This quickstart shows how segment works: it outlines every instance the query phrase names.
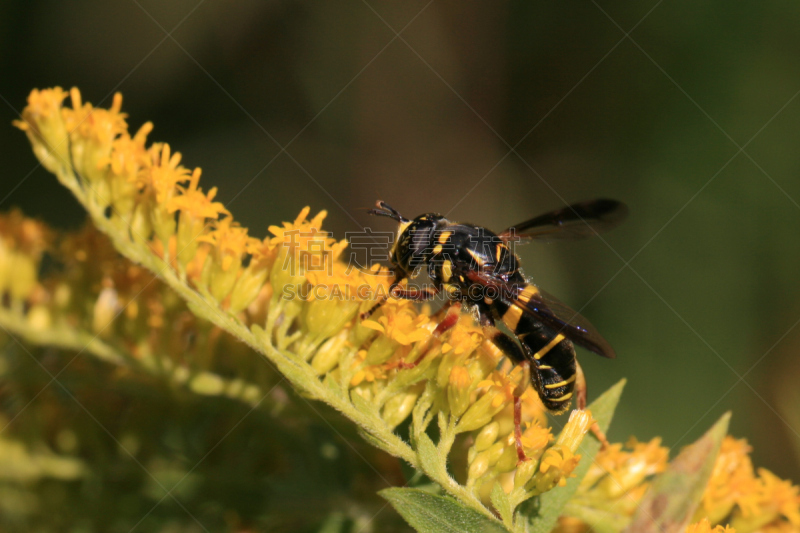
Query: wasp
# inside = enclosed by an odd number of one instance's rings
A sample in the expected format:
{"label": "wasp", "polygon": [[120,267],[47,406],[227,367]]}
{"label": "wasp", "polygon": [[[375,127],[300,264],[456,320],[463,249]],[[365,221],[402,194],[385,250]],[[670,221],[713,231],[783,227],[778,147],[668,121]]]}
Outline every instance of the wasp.
{"label": "wasp", "polygon": [[[392,218],[400,224],[391,253],[392,269],[395,277],[387,296],[423,301],[445,292],[451,304],[459,302],[471,308],[482,326],[487,329],[488,348],[520,365],[546,408],[555,414],[566,411],[575,396],[579,410],[586,405],[586,383],[576,357],[575,344],[604,357],[615,358],[615,351],[588,321],[565,304],[530,282],[521,271],[519,259],[511,247],[514,243],[535,240],[543,241],[586,238],[615,227],[627,216],[628,208],[617,200],[595,199],[565,207],[530,219],[496,234],[481,226],[454,222],[439,214],[427,213],[410,220],[381,200],[369,214]],[[521,392],[515,394],[515,431],[520,462],[526,459],[520,440]],[[416,276],[425,268],[434,286],[418,290],[401,283]],[[443,321],[436,330],[440,333],[456,323],[454,317]],[[385,298],[361,316],[365,319],[382,305]],[[512,335],[501,332],[495,325],[500,321]],[[594,433],[605,443],[605,438],[595,425]]]}

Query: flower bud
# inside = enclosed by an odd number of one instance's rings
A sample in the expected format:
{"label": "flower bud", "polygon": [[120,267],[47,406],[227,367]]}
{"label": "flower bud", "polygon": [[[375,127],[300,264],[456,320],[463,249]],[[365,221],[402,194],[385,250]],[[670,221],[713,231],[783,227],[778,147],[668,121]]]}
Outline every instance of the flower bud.
{"label": "flower bud", "polygon": [[320,375],[326,374],[334,368],[339,362],[340,353],[344,348],[347,342],[347,332],[343,331],[334,337],[326,341],[318,350],[311,363],[313,369]]}
{"label": "flower bud", "polygon": [[501,457],[506,447],[503,442],[496,442],[486,451],[489,462],[491,466],[495,465]]}
{"label": "flower bud", "polygon": [[39,331],[46,331],[52,326],[52,320],[49,309],[43,305],[35,305],[30,310],[27,317],[28,322],[32,329]]}
{"label": "flower bud", "polygon": [[93,316],[93,330],[96,334],[106,336],[111,334],[108,328],[116,317],[120,306],[116,290],[111,287],[105,287],[100,293],[94,307]]}
{"label": "flower bud", "polygon": [[202,372],[194,376],[189,383],[189,386],[192,391],[198,394],[208,396],[215,396],[220,395],[224,392],[226,384],[221,377],[211,373]]}
{"label": "flower bud", "polygon": [[447,392],[450,410],[452,415],[459,418],[466,410],[469,406],[470,402],[471,377],[464,366],[455,366],[451,370]]}
{"label": "flower bud", "polygon": [[444,343],[441,348],[443,356],[438,368],[436,380],[439,387],[443,389],[448,385],[451,372],[454,366],[464,361],[464,358],[460,355],[456,355],[449,344]]}
{"label": "flower bud", "polygon": [[71,286],[66,283],[59,283],[53,292],[53,302],[56,308],[60,310],[68,307],[71,301],[73,295]]}
{"label": "flower bud", "polygon": [[415,388],[411,391],[402,393],[396,395],[386,402],[383,411],[383,419],[392,429],[404,421],[411,413],[421,393],[421,388]]}
{"label": "flower bud", "polygon": [[8,272],[11,278],[11,282],[8,287],[12,300],[19,301],[25,300],[33,290],[37,283],[37,266],[31,258],[25,255],[16,253],[10,254],[10,262]]}
{"label": "flower bud", "polygon": [[[518,458],[515,444],[514,444],[504,446],[502,454],[497,461],[494,467],[494,470],[499,473],[510,472],[516,468],[518,462]],[[528,461],[532,463],[536,461]]]}
{"label": "flower bud", "polygon": [[241,265],[241,258],[234,255],[226,255],[220,261],[215,257],[213,258],[209,289],[212,295],[218,302],[222,302],[231,291],[237,279]]}
{"label": "flower bud", "polygon": [[150,216],[149,222],[159,240],[163,243],[166,249],[169,249],[168,245],[171,237],[175,236],[176,224],[174,214],[170,213],[163,204],[156,204],[149,210]]}
{"label": "flower bud", "polygon": [[268,272],[263,268],[258,268],[251,264],[247,268],[243,270],[232,291],[228,310],[232,313],[236,314],[248,307],[259,295],[266,280]]}
{"label": "flower bud", "polygon": [[537,470],[538,462],[533,460],[528,460],[518,464],[514,477],[514,487],[519,488],[524,487],[530,480]]}
{"label": "flower bud", "polygon": [[473,482],[482,476],[488,471],[490,465],[489,463],[488,452],[482,452],[477,455],[469,467],[468,474],[468,480]]}
{"label": "flower bud", "polygon": [[130,219],[135,207],[138,194],[135,178],[138,169],[134,168],[133,171],[126,175],[115,175],[111,167],[108,163],[103,163],[106,168],[107,180],[109,181],[111,198],[115,214],[125,219],[130,223]]}
{"label": "flower bud", "polygon": [[307,305],[305,311],[305,324],[310,334],[320,338],[327,338],[339,332],[345,325],[349,321],[353,319],[358,308],[358,304],[352,301],[332,299],[328,297],[314,298]]}
{"label": "flower bud", "polygon": [[286,249],[282,249],[272,266],[269,277],[276,294],[280,294],[282,299],[289,300],[296,300],[300,299],[306,286],[307,279],[304,273],[299,260],[296,256],[289,255]]}
{"label": "flower bud", "polygon": [[473,403],[459,421],[456,427],[456,433],[475,430],[489,423],[494,415],[502,409],[504,405],[504,392],[495,388],[491,388],[474,403]]}
{"label": "flower bud", "polygon": [[566,446],[572,453],[576,452],[585,435],[594,422],[590,411],[586,410],[576,410],[572,411],[568,422],[560,434],[556,442],[556,445]]}
{"label": "flower bud", "polygon": [[204,234],[205,223],[205,219],[194,215],[190,210],[181,210],[179,216],[176,238],[177,258],[184,267],[194,258],[200,242],[197,238]]}
{"label": "flower bud", "polygon": [[25,131],[32,145],[34,153],[45,168],[55,174],[68,165],[70,144],[67,140],[68,132],[61,113],[62,104],[67,94],[61,87],[50,89],[32,91],[28,99],[28,104],[22,114],[22,120],[13,122],[15,126]]}
{"label": "flower bud", "polygon": [[147,243],[148,237],[152,231],[152,227],[151,222],[147,208],[145,204],[140,203],[134,208],[130,224],[130,234],[134,242],[141,245]]}
{"label": "flower bud", "polygon": [[472,463],[479,452],[478,451],[474,446],[473,446],[468,449],[467,463],[470,464]]}
{"label": "flower bud", "polygon": [[486,450],[496,441],[499,430],[499,425],[497,422],[493,422],[483,427],[476,437],[474,447],[478,452]]}
{"label": "flower bud", "polygon": [[367,352],[365,362],[370,365],[376,365],[384,363],[394,354],[398,347],[398,343],[385,336],[378,336],[372,343]]}

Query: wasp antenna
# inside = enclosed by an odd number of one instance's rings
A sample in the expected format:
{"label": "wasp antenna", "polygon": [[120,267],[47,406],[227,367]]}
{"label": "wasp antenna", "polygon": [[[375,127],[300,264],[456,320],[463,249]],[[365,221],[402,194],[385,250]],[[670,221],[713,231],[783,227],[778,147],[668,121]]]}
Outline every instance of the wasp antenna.
{"label": "wasp antenna", "polygon": [[378,209],[374,209],[368,212],[372,214],[380,216],[385,216],[391,218],[400,222],[408,222],[409,220],[404,217],[396,210],[383,201],[379,200],[375,203]]}
{"label": "wasp antenna", "polygon": [[396,217],[392,214],[388,212],[377,209],[369,209],[368,208],[367,213],[371,215],[380,216],[396,219]]}
{"label": "wasp antenna", "polygon": [[393,208],[385,202],[381,200],[379,200],[376,205],[380,208],[388,211],[394,214],[399,216],[399,213]]}

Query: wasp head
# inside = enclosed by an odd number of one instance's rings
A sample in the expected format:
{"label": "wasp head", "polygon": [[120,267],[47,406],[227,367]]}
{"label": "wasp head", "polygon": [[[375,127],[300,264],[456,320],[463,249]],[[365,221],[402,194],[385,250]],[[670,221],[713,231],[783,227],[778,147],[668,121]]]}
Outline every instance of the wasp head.
{"label": "wasp head", "polygon": [[392,249],[391,260],[394,267],[402,270],[408,275],[413,275],[416,270],[421,267],[430,256],[432,248],[432,241],[438,227],[445,218],[439,214],[429,213],[421,215],[412,220],[407,219],[394,209],[384,202],[379,201],[376,209],[369,210],[370,214],[392,218],[399,223],[398,233]]}

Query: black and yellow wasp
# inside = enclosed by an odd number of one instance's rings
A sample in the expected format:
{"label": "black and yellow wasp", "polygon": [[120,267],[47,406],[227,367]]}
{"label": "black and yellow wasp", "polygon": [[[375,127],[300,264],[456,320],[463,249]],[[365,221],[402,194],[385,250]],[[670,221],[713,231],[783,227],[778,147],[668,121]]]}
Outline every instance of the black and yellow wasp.
{"label": "black and yellow wasp", "polygon": [[[576,357],[573,343],[605,357],[613,358],[616,354],[609,344],[585,318],[527,280],[521,271],[519,259],[509,246],[516,241],[585,238],[617,226],[627,215],[627,206],[615,200],[597,199],[573,205],[541,215],[511,227],[498,234],[480,226],[452,222],[439,214],[427,213],[410,220],[382,201],[368,213],[394,219],[400,224],[391,257],[395,279],[389,290],[391,296],[416,300],[427,300],[443,290],[451,301],[464,303],[475,310],[483,327],[492,327],[499,319],[516,339],[496,330],[491,333],[490,345],[530,371],[530,381],[548,410],[557,413],[567,410],[574,394],[581,410],[586,404],[586,387]],[[434,288],[418,289],[400,285],[404,279],[415,276],[426,266]],[[378,308],[380,302],[368,314]]]}

